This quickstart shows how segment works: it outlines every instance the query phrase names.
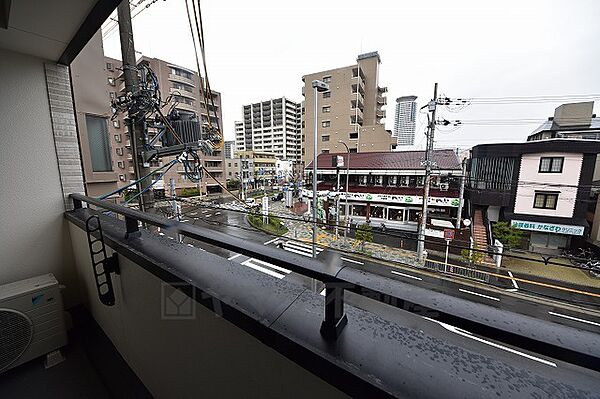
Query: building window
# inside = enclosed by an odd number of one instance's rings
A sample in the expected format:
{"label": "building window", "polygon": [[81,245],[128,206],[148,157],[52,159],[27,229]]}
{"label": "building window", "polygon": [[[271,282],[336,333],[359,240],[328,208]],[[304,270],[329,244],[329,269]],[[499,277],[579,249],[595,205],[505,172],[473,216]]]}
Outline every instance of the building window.
{"label": "building window", "polygon": [[120,128],[120,121],[117,119],[116,119],[112,121],[113,127],[118,128]]}
{"label": "building window", "polygon": [[351,150],[348,152],[353,153],[357,153],[357,148],[352,148],[348,149]]}
{"label": "building window", "polygon": [[325,83],[330,83],[331,81],[331,76],[324,76],[322,80]]}
{"label": "building window", "polygon": [[330,98],[331,96],[331,92],[329,91],[325,92],[323,92],[322,97],[323,98]]}
{"label": "building window", "polygon": [[325,128],[326,128],[331,126],[331,122],[328,120],[326,121],[322,121],[322,127]]}
{"label": "building window", "polygon": [[89,147],[91,156],[92,170],[95,172],[101,172],[112,171],[112,164],[110,151],[109,137],[106,118],[90,115],[86,115],[86,123]]}
{"label": "building window", "polygon": [[556,209],[557,205],[558,197],[559,193],[537,192],[536,191],[535,195],[533,207],[539,209]]}
{"label": "building window", "polygon": [[120,169],[124,169],[125,167],[124,162],[122,161],[118,161],[117,164]]}
{"label": "building window", "polygon": [[360,133],[356,132],[350,132],[349,135],[349,139],[353,140],[357,140],[358,138],[358,134]]}
{"label": "building window", "polygon": [[540,157],[539,172],[541,173],[562,173],[564,157]]}
{"label": "building window", "polygon": [[328,154],[329,153],[329,149],[324,149],[320,152],[323,154]]}
{"label": "building window", "polygon": [[121,135],[119,134],[115,134],[114,137],[116,143],[121,143],[122,139],[121,140]]}
{"label": "building window", "polygon": [[123,154],[123,148],[116,148],[115,150],[117,155],[122,156]]}
{"label": "building window", "polygon": [[107,62],[106,65],[106,69],[110,71],[114,70],[113,69],[113,64],[109,62]]}
{"label": "building window", "polygon": [[110,77],[108,77],[108,84],[112,86],[115,86],[115,82],[114,78]]}
{"label": "building window", "polygon": [[329,135],[323,135],[322,137],[322,141],[325,142],[329,141],[330,137]]}
{"label": "building window", "polygon": [[330,113],[331,107],[329,106],[323,106],[322,109],[322,113]]}
{"label": "building window", "polygon": [[228,164],[228,167],[231,167],[232,165],[230,161]]}
{"label": "building window", "polygon": [[119,180],[121,181],[125,181],[125,175],[121,174],[119,176]]}

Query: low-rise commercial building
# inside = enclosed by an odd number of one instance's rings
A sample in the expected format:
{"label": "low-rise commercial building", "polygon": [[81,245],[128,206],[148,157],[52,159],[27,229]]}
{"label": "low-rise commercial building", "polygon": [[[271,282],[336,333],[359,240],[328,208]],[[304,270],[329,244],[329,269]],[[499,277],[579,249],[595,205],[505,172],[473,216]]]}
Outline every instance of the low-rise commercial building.
{"label": "low-rise commercial building", "polygon": [[[425,179],[425,169],[421,163],[425,158],[425,151],[405,151],[401,152],[386,152],[322,154],[318,156],[317,167],[318,193],[324,197],[336,191],[339,174],[340,190],[340,216],[344,215],[346,197],[348,201],[349,215],[353,222],[361,222],[370,221],[375,227],[383,224],[387,227],[411,231],[417,231],[423,204],[423,190]],[[460,179],[462,175],[461,163],[453,150],[435,150],[433,156],[437,166],[432,175],[429,203],[429,220],[443,221],[454,225],[460,200],[459,195]],[[312,190],[304,189],[303,197],[312,198]],[[348,195],[345,194],[346,176],[349,176]],[[338,168],[337,157],[343,158],[343,166]],[[305,169],[311,173],[312,161]]]}
{"label": "low-rise commercial building", "polygon": [[506,221],[525,233],[527,246],[530,250],[550,252],[569,247],[573,237],[586,237],[591,230],[585,216],[590,202],[591,186],[597,154],[600,153],[600,142],[579,140],[549,139],[515,144],[486,144],[473,147],[469,163],[466,195],[475,213],[482,212],[485,220],[492,222]]}

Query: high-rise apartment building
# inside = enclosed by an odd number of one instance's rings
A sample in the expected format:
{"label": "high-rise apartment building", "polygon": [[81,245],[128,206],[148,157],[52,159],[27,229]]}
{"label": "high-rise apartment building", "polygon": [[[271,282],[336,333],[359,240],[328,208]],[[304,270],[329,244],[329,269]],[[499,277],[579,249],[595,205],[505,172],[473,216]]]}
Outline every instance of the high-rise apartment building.
{"label": "high-rise apartment building", "polygon": [[393,136],[397,138],[397,146],[407,146],[414,145],[416,122],[416,96],[403,96],[396,99],[396,103],[394,125]]}
{"label": "high-rise apartment building", "polygon": [[236,150],[241,151],[255,151],[273,153],[279,159],[300,161],[301,157],[301,104],[282,97],[242,106],[243,121],[235,122],[236,140]]}
{"label": "high-rise apartment building", "polygon": [[[339,152],[347,151],[340,141],[346,144],[352,152],[388,151],[397,143],[390,131],[386,131],[383,121],[386,115],[383,109],[387,102],[385,95],[387,88],[378,85],[380,57],[377,51],[359,55],[355,65],[309,74],[303,76],[303,94],[305,99],[302,129],[302,158],[306,165],[313,160],[313,142],[315,117],[317,121],[318,142],[317,147],[318,153]],[[320,80],[329,84],[331,90],[317,94],[317,115],[314,111],[315,98],[312,80]]]}
{"label": "high-rise apartment building", "polygon": [[223,147],[224,151],[224,155],[226,159],[230,159],[234,157],[236,149],[235,142],[235,140],[230,140],[228,141],[224,141]]}

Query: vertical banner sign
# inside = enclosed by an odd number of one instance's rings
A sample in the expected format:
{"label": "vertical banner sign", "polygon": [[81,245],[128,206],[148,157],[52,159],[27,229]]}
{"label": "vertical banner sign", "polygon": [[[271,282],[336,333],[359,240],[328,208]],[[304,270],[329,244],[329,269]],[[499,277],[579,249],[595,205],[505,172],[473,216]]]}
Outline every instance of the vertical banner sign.
{"label": "vertical banner sign", "polygon": [[268,196],[264,195],[262,199],[262,208],[263,220],[263,224],[267,224],[268,222],[269,203],[269,199]]}

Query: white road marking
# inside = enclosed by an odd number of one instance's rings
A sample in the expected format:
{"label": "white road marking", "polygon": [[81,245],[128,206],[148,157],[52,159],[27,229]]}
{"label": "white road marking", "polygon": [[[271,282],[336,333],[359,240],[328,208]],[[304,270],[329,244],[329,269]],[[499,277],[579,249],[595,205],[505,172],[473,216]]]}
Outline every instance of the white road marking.
{"label": "white road marking", "polygon": [[204,209],[205,210],[201,210],[202,214],[203,213],[209,212],[208,211]]}
{"label": "white road marking", "polygon": [[251,258],[241,263],[243,265],[254,269],[258,271],[260,271],[268,275],[281,279],[282,279],[286,276],[284,274],[276,273],[276,272],[261,266],[257,265],[251,262],[255,259]]}
{"label": "white road marking", "polygon": [[186,223],[184,222],[189,222],[189,220],[188,219],[184,219],[179,222]]}
{"label": "white road marking", "polygon": [[215,217],[216,216],[221,214],[220,210],[219,212],[214,213]]}
{"label": "white road marking", "polygon": [[264,245],[268,245],[280,239],[278,238],[280,237],[276,237],[276,238],[270,240],[262,244]]}
{"label": "white road marking", "polygon": [[188,214],[194,216],[197,215],[197,212],[192,212]]}
{"label": "white road marking", "polygon": [[194,245],[188,243],[187,246],[192,247],[194,247]]}
{"label": "white road marking", "polygon": [[600,323],[595,322],[566,315],[549,311],[548,313],[555,316],[564,318],[580,322],[585,323],[592,325],[599,326],[600,328]]}
{"label": "white road marking", "polygon": [[240,256],[242,256],[242,254],[238,254],[240,253],[236,254],[228,258],[228,260],[232,260]]}
{"label": "white road marking", "polygon": [[173,240],[173,237],[169,236],[167,237],[172,240]]}
{"label": "white road marking", "polygon": [[364,263],[362,262],[347,258],[343,257],[340,257],[341,260],[357,264],[364,265]]}
{"label": "white road marking", "polygon": [[[283,245],[283,249],[290,252],[302,255],[308,257],[312,257],[312,246],[290,241],[286,241]],[[322,249],[324,248],[316,247],[315,251],[317,255],[324,250]]]}
{"label": "white road marking", "polygon": [[282,267],[271,264],[267,262],[262,261],[258,259],[252,258],[252,262],[257,262],[262,265],[268,267],[282,272],[287,274],[291,273],[291,270],[286,269]]}
{"label": "white road marking", "polygon": [[409,278],[421,281],[422,279],[422,278],[410,275],[395,271],[391,271],[392,274],[394,274]]}
{"label": "white road marking", "polygon": [[500,299],[495,297],[493,297],[475,292],[467,290],[460,288],[459,291],[461,292],[470,294],[482,297],[493,300],[498,301],[500,301]]}
{"label": "white road marking", "polygon": [[493,347],[512,353],[553,367],[557,367],[557,365],[553,362],[518,351],[512,348],[501,345],[494,342],[488,341],[481,338],[473,335],[469,332],[465,330],[459,328],[427,317],[422,316],[423,318],[438,324],[448,331],[455,333],[464,337],[469,338]]}
{"label": "white road marking", "polygon": [[164,236],[166,234],[162,232],[157,233],[161,236]]}
{"label": "white road marking", "polygon": [[213,215],[211,214],[206,214],[205,217],[210,217]]}
{"label": "white road marking", "polygon": [[508,271],[508,273],[511,278],[511,280],[515,289],[518,290],[519,288],[518,284],[517,283],[515,279],[514,281],[514,277],[511,271]]}

